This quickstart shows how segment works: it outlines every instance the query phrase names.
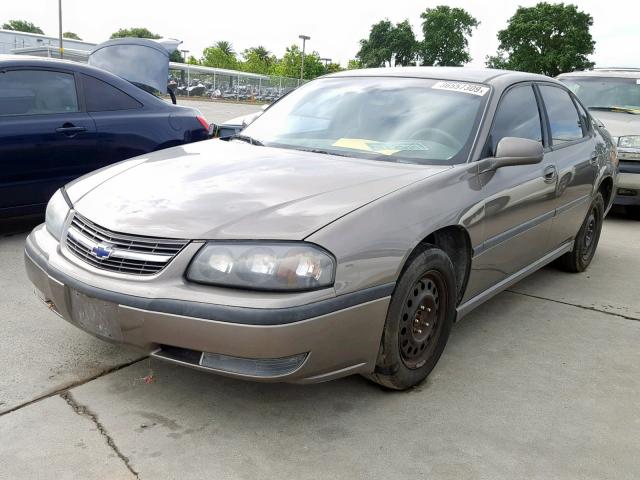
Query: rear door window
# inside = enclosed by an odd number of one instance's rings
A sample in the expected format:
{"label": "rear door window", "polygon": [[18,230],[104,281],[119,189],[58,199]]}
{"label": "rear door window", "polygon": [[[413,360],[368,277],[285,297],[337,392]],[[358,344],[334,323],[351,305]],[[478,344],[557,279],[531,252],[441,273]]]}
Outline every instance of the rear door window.
{"label": "rear door window", "polygon": [[532,85],[523,85],[510,89],[505,93],[500,102],[494,118],[494,122],[490,139],[491,145],[491,150],[490,155],[493,155],[500,140],[505,137],[513,137],[524,138],[542,142],[542,130],[540,116],[538,106]]}
{"label": "rear door window", "polygon": [[94,112],[128,110],[140,108],[142,104],[121,90],[103,81],[91,76],[83,74],[83,83],[86,107],[88,112]]}
{"label": "rear door window", "polygon": [[586,132],[581,128],[585,121],[581,119],[575,105],[568,92],[559,87],[544,85],[540,85],[539,87],[545,106],[549,122],[552,144],[557,145],[582,139]]}
{"label": "rear door window", "polygon": [[79,111],[74,74],[45,70],[20,70],[0,71],[0,116],[57,114],[64,113],[73,113]]}

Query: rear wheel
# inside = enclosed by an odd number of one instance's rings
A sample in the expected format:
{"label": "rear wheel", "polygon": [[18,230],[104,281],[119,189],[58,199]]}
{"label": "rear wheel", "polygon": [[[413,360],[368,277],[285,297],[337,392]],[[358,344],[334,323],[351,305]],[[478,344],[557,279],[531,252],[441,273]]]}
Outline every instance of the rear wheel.
{"label": "rear wheel", "polygon": [[446,345],[455,316],[456,298],[456,289],[454,269],[449,257],[441,250],[433,246],[429,246],[420,253],[414,256],[401,276],[392,297],[388,312],[375,371],[369,378],[378,383],[391,389],[402,390],[412,387],[423,381],[434,368]]}
{"label": "rear wheel", "polygon": [[602,195],[598,193],[592,203],[585,219],[575,239],[573,250],[559,258],[558,263],[562,269],[575,273],[583,272],[590,264],[595,254],[601,231],[604,217],[604,203]]}

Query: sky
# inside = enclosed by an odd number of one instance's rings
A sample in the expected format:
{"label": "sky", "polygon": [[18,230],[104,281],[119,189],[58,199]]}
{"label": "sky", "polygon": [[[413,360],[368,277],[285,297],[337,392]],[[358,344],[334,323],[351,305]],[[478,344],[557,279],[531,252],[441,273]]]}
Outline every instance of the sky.
{"label": "sky", "polygon": [[[495,54],[498,43],[496,37],[498,30],[503,29],[518,6],[533,6],[538,1],[516,0],[467,0],[463,1],[385,0],[268,0],[221,1],[196,0],[177,2],[142,0],[63,0],[63,30],[76,32],[84,40],[97,43],[108,39],[111,33],[123,27],[140,26],[167,37],[183,40],[182,48],[199,58],[203,49],[219,40],[231,41],[237,53],[252,46],[262,45],[280,57],[288,45],[301,42],[297,37],[302,33],[311,37],[306,48],[345,66],[349,59],[355,57],[359,47],[359,40],[367,37],[372,24],[386,18],[394,22],[409,20],[418,38],[422,38],[420,12],[441,4],[464,8],[481,22],[469,42],[472,59],[471,66],[484,66],[485,56]],[[596,43],[593,59],[599,67],[622,66],[640,67],[640,0],[581,0],[572,2],[593,16],[594,22],[591,32]],[[58,0],[1,0],[0,24],[11,19],[24,19],[35,23],[49,35],[58,35]]]}

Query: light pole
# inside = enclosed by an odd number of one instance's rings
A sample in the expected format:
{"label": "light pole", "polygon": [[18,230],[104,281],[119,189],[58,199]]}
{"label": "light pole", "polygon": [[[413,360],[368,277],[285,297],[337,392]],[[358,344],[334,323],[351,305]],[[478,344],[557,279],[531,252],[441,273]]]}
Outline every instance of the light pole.
{"label": "light pole", "polygon": [[186,50],[179,50],[182,52],[184,61],[187,65],[187,87],[186,92],[187,90],[187,96],[190,96],[190,90],[189,92],[190,82],[190,67],[187,59],[187,55],[190,51],[185,49]]}
{"label": "light pole", "polygon": [[320,60],[324,62],[325,62],[325,72],[329,71],[328,70],[328,65],[331,61],[333,59],[327,58],[321,58]]}
{"label": "light pole", "polygon": [[304,35],[299,35],[299,37],[303,42],[301,58],[301,70],[300,79],[303,80],[304,76],[304,62],[305,54],[306,40],[310,40],[310,36]]}
{"label": "light pole", "polygon": [[62,20],[62,0],[58,0],[59,6],[59,51],[60,59],[64,58],[63,57],[63,41]]}

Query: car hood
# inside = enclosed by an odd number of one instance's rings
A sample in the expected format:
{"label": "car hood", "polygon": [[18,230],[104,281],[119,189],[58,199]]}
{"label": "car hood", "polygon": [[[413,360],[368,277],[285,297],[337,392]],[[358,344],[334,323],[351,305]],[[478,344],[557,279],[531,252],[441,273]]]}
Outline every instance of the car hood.
{"label": "car hood", "polygon": [[117,232],[171,238],[204,239],[302,239],[334,220],[386,194],[449,168],[445,166],[425,166],[349,158],[294,150],[254,146],[245,143],[210,140],[172,148],[129,160],[91,174],[67,186],[67,192],[77,211],[97,224]]}
{"label": "car hood", "polygon": [[640,115],[621,112],[597,111],[591,111],[591,114],[596,118],[602,122],[609,133],[614,136],[635,135],[640,135]]}

